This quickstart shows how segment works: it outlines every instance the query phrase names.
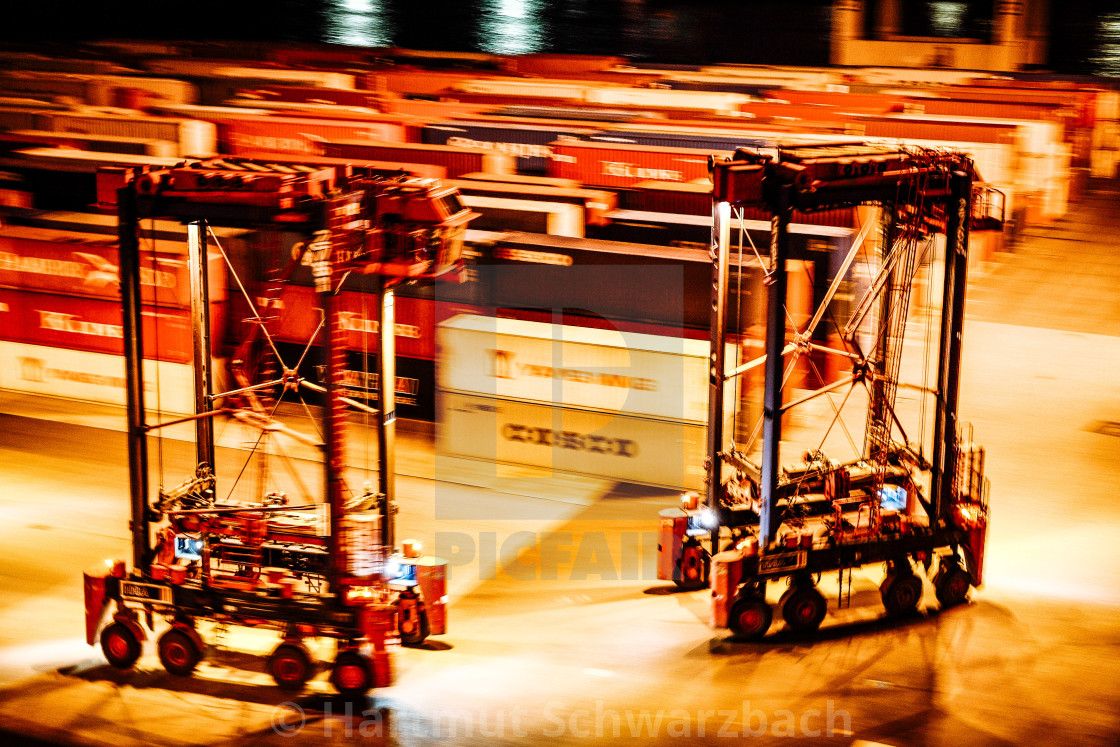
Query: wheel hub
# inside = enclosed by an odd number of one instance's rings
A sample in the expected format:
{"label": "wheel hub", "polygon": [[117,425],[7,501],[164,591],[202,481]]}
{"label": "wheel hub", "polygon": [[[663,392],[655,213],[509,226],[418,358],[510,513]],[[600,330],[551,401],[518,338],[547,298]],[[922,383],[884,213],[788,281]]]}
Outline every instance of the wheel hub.
{"label": "wheel hub", "polygon": [[276,668],[277,674],[280,678],[289,681],[297,680],[301,676],[302,666],[295,659],[289,658],[284,658],[277,662]]}
{"label": "wheel hub", "polygon": [[108,642],[108,647],[111,653],[116,657],[123,658],[128,654],[129,646],[127,641],[122,636],[116,635],[111,635]]}
{"label": "wheel hub", "polygon": [[361,686],[364,680],[365,674],[360,666],[356,665],[346,665],[340,668],[338,676],[339,683],[346,689],[352,689]]}
{"label": "wheel hub", "polygon": [[166,654],[168,661],[177,666],[183,666],[189,661],[189,655],[186,649],[182,644],[174,643],[167,647]]}

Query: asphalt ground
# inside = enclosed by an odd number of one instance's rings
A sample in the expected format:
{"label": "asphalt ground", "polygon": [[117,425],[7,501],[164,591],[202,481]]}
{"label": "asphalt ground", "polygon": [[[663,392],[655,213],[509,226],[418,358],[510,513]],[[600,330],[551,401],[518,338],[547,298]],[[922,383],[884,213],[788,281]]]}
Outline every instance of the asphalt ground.
{"label": "asphalt ground", "polygon": [[[398,444],[400,536],[415,536],[451,560],[449,633],[396,655],[396,684],[355,702],[336,698],[321,673],[298,698],[277,690],[264,670],[264,657],[276,640],[260,631],[204,631],[211,648],[194,678],[167,675],[149,647],[134,672],[118,673],[83,638],[81,570],[105,557],[128,557],[126,472],[120,411],[0,393],[0,683],[0,728],[3,744],[481,744],[614,742],[782,743],[820,740],[838,744],[1115,744],[1120,738],[1120,387],[1120,330],[1116,326],[1120,274],[1109,228],[1120,222],[1120,195],[1104,184],[1051,230],[1032,229],[1011,252],[975,269],[970,289],[960,410],[987,449],[992,511],[985,582],[967,605],[941,613],[929,588],[918,616],[887,620],[878,601],[879,567],[854,574],[850,608],[836,609],[836,579],[821,579],[831,613],[815,636],[792,636],[778,620],[762,643],[740,643],[707,625],[707,592],[679,592],[654,578],[656,515],[676,496],[640,486],[453,460],[436,452],[430,430],[403,428]],[[190,467],[192,456],[186,443],[168,436],[159,456],[170,475]],[[236,462],[247,437],[226,430],[220,452]],[[314,480],[315,465],[297,453],[295,472]],[[358,480],[363,457],[351,454]],[[329,662],[328,645],[314,651]]]}

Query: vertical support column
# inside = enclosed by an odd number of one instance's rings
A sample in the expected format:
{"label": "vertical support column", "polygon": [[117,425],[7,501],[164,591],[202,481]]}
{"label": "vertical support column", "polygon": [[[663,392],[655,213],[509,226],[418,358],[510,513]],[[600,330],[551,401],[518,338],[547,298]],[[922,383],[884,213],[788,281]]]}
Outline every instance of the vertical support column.
{"label": "vertical support column", "polygon": [[123,315],[123,334],[126,384],[127,438],[131,517],[130,526],[133,550],[133,567],[146,575],[152,554],[148,513],[148,465],[146,417],[144,398],[142,301],[139,261],[139,242],[137,233],[139,219],[134,184],[129,184],[118,191],[118,230],[120,277]]}
{"label": "vertical support column", "polygon": [[777,529],[778,517],[776,509],[781,437],[783,365],[786,325],[785,312],[787,277],[785,266],[789,251],[788,227],[792,216],[789,185],[781,185],[777,190],[771,223],[771,240],[769,262],[769,289],[767,307],[765,351],[765,376],[763,410],[763,449],[761,470],[760,523],[759,547],[764,551],[769,546]]}
{"label": "vertical support column", "polygon": [[[349,531],[345,516],[345,430],[347,415],[346,406],[343,402],[343,378],[346,367],[347,336],[340,319],[340,296],[328,287],[327,291],[320,288],[321,307],[324,315],[324,386],[326,390],[323,411],[325,451],[325,496],[329,506],[331,526],[328,542],[332,586],[350,574],[349,556],[350,552]],[[335,587],[331,590],[341,593],[342,589]]]}
{"label": "vertical support column", "polygon": [[341,297],[338,288],[345,263],[353,256],[353,233],[347,230],[353,211],[351,202],[345,197],[326,202],[324,220],[325,228],[316,232],[313,240],[308,243],[305,259],[311,266],[323,319],[323,386],[325,390],[322,412],[324,449],[325,500],[329,508],[331,526],[328,534],[329,584],[333,594],[345,595],[345,580],[351,575],[351,557],[353,550],[352,528],[347,521],[345,507],[346,488],[345,481],[345,435],[347,420],[347,407],[344,401],[344,378],[347,365],[348,334],[342,323]]}
{"label": "vertical support column", "polygon": [[[188,267],[190,274],[190,295],[193,338],[193,355],[196,414],[209,413],[212,408],[212,389],[211,346],[206,228],[204,221],[196,220],[188,223]],[[214,438],[212,417],[196,419],[196,462],[214,465]]]}
{"label": "vertical support column", "polygon": [[[883,457],[883,450],[889,446],[889,436],[893,424],[890,417],[889,386],[887,379],[887,361],[900,352],[895,349],[891,334],[891,318],[893,313],[905,313],[905,309],[895,311],[893,302],[898,282],[897,264],[886,279],[879,297],[876,344],[869,363],[874,375],[871,386],[872,394],[868,410],[865,439],[865,455],[873,460]],[[881,226],[880,263],[885,264],[893,249],[897,237],[896,210],[894,204],[884,204],[882,209]]]}
{"label": "vertical support column", "polygon": [[864,5],[863,0],[834,0],[832,11],[832,26],[830,62],[835,65],[844,65],[853,64],[854,55],[851,46],[852,42],[858,42],[863,38],[864,18]]}
{"label": "vertical support column", "polygon": [[378,414],[379,446],[378,451],[379,479],[379,493],[383,496],[381,508],[381,535],[383,544],[390,548],[395,547],[395,514],[396,510],[395,491],[395,385],[396,381],[395,356],[395,293],[383,276],[378,276],[379,304],[378,320],[379,342],[378,368],[379,401]]}
{"label": "vertical support column", "polygon": [[962,170],[950,173],[946,228],[944,281],[940,338],[937,394],[933,438],[933,470],[931,480],[931,508],[936,519],[947,519],[951,506],[952,492],[959,460],[957,438],[960,373],[967,267],[968,235],[972,190],[971,177]]}
{"label": "vertical support column", "polygon": [[890,39],[900,34],[902,26],[901,10],[899,0],[879,0],[876,10],[875,25],[875,35],[877,39]]}
{"label": "vertical support column", "polygon": [[1017,70],[1026,62],[1024,53],[1026,45],[1024,22],[1024,0],[996,0],[993,21],[993,42],[999,49],[999,60],[998,69],[1011,71]]}
{"label": "vertical support column", "polygon": [[[730,205],[728,201],[713,200],[713,220],[709,255],[712,269],[711,292],[710,341],[708,407],[706,505],[718,514],[722,476],[723,416],[726,368],[725,349],[729,264],[730,232]],[[712,553],[718,552],[719,524],[711,529]]]}

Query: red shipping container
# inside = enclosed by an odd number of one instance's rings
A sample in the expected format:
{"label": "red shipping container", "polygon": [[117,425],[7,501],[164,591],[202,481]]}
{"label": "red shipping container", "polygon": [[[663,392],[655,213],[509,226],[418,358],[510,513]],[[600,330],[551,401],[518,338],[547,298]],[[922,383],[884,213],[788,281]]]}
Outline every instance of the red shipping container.
{"label": "red shipping container", "polygon": [[[28,291],[0,289],[0,340],[117,355],[124,355],[122,309],[119,302]],[[143,313],[144,336],[143,345],[145,358],[181,363],[192,361],[192,328],[189,311],[145,306]],[[220,318],[215,326],[222,326]],[[211,329],[216,339],[218,332]]]}
{"label": "red shipping container", "polygon": [[463,81],[488,76],[481,76],[475,71],[438,71],[401,67],[399,68],[379,70],[368,73],[358,81],[362,88],[379,92],[391,92],[401,94],[428,95],[444,94],[453,90],[455,85]]}
{"label": "red shipping container", "polygon": [[[398,356],[428,360],[435,359],[434,301],[427,299],[399,296],[395,297],[396,351]],[[278,341],[305,345],[320,325],[319,301],[313,288],[288,284],[278,300],[283,310],[269,326],[269,333]],[[341,295],[342,326],[347,330],[347,344],[349,349],[357,351],[367,350],[375,354],[378,348],[377,295],[345,290]]]}
{"label": "red shipping container", "polygon": [[[120,304],[119,255],[116,238],[103,235],[17,226],[0,227],[0,286],[109,300]],[[142,301],[146,304],[185,309],[190,305],[190,277],[185,243],[141,238],[140,264]],[[208,274],[211,302],[220,302],[226,298],[226,267],[219,251],[210,250]]]}
{"label": "red shipping container", "polygon": [[983,143],[1015,143],[1017,126],[1013,124],[977,121],[969,122],[923,120],[916,118],[851,115],[847,120],[847,132],[863,137]]}
{"label": "red shipping container", "polygon": [[[637,183],[622,195],[624,209],[683,215],[711,216],[712,211],[712,190],[711,185],[650,181]],[[858,217],[854,208],[820,210],[809,214],[794,210],[792,223],[850,228],[858,227]],[[761,208],[745,207],[743,216],[745,220],[770,221],[770,213]]]}
{"label": "red shipping container", "polygon": [[628,64],[626,58],[614,56],[601,56],[551,53],[534,53],[512,57],[504,63],[503,67],[510,72],[548,77],[564,77],[585,73],[605,71],[618,66]]}
{"label": "red shipping container", "polygon": [[321,145],[324,141],[341,140],[390,142],[405,142],[407,133],[404,126],[396,121],[354,121],[272,116],[265,115],[217,120],[219,148],[226,155],[253,157],[279,157],[287,155],[322,155]]}
{"label": "red shipping container", "polygon": [[[587,185],[610,187],[629,187],[639,182],[650,180],[677,182],[687,182],[708,177],[708,161],[709,151],[693,149],[611,144],[579,141],[556,141],[551,144],[553,156],[550,162],[548,175],[552,177],[575,179]],[[732,152],[715,152],[717,156],[730,157]]]}

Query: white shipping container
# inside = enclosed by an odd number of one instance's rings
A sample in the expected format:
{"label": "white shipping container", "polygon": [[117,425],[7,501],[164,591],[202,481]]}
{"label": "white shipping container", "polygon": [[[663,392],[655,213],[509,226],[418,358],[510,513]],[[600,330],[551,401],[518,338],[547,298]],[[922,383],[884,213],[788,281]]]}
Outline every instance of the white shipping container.
{"label": "white shipping container", "polygon": [[532,232],[577,238],[584,238],[584,209],[576,204],[504,198],[475,195],[461,195],[460,199],[463,204],[484,215],[487,210],[498,211],[515,211],[526,213],[540,214],[543,218],[545,230]]}
{"label": "white shipping container", "polygon": [[178,56],[166,56],[143,60],[139,63],[148,71],[166,75],[192,77],[210,77],[217,69],[235,67],[234,62],[228,59],[207,59]]}
{"label": "white shipping container", "polygon": [[13,151],[11,155],[30,166],[44,167],[64,171],[85,171],[91,173],[104,166],[146,166],[168,168],[178,165],[182,160],[178,157],[167,157],[99,152],[57,147],[35,147]]}
{"label": "white shipping container", "polygon": [[845,82],[845,77],[843,73],[818,69],[804,68],[739,65],[701,67],[698,73],[686,73],[667,75],[672,79],[705,81],[709,78],[717,79],[726,78],[744,82],[756,82],[772,87],[788,87],[800,90],[821,90],[826,86]]}
{"label": "white shipping container", "polygon": [[229,79],[266,80],[279,84],[324,88],[356,89],[356,80],[355,75],[328,71],[223,66],[214,68],[209,77]]}
{"label": "white shipping container", "polygon": [[466,93],[570,99],[577,101],[587,101],[587,85],[579,83],[556,82],[537,79],[506,79],[485,78],[460,81],[453,88]]}
{"label": "white shipping container", "polygon": [[217,154],[217,129],[213,123],[198,120],[158,117],[136,116],[134,112],[126,114],[120,110],[111,112],[93,111],[86,113],[43,113],[38,118],[38,124],[32,129],[118,136],[172,141],[178,143],[180,156],[210,157]]}
{"label": "white shipping container", "polygon": [[[125,369],[123,356],[34,345],[0,340],[0,359],[9,363],[0,367],[0,389],[91,402],[123,406],[125,402]],[[162,410],[170,414],[187,415],[194,413],[194,382],[191,364],[158,362],[158,378],[156,374],[157,361],[145,359],[144,366],[146,404],[152,409],[158,401]],[[216,372],[225,370],[224,361],[216,360],[213,368]],[[155,386],[159,383],[158,399]]]}
{"label": "white shipping container", "polygon": [[118,75],[97,76],[95,80],[101,84],[101,100],[88,102],[92,104],[109,106],[114,104],[113,95],[116,89],[133,89],[146,91],[161,101],[185,104],[194,103],[198,98],[198,90],[192,83],[172,78],[164,78]]}
{"label": "white shipping container", "polygon": [[618,87],[588,88],[586,102],[591,103],[620,106],[698,109],[723,114],[733,114],[739,111],[742,105],[752,100],[749,96],[735,93]]}
{"label": "white shipping container", "polygon": [[[459,315],[441,324],[438,339],[439,346],[438,389],[607,412],[700,423],[707,423],[708,359],[709,345],[706,341],[471,315]],[[728,383],[724,416],[730,416],[737,401],[734,388],[737,379]],[[735,347],[727,345],[728,368],[735,365]]]}
{"label": "white shipping container", "polygon": [[471,458],[492,463],[520,465],[682,490],[703,488],[704,425],[649,419],[613,413],[555,407],[545,404],[442,391],[438,397],[437,455]]}

